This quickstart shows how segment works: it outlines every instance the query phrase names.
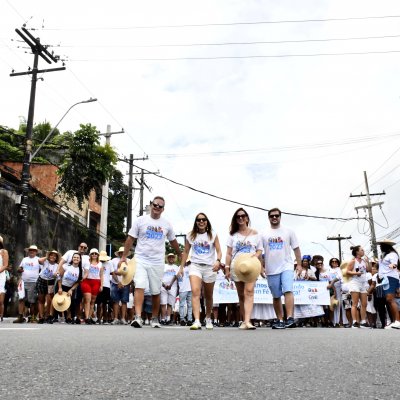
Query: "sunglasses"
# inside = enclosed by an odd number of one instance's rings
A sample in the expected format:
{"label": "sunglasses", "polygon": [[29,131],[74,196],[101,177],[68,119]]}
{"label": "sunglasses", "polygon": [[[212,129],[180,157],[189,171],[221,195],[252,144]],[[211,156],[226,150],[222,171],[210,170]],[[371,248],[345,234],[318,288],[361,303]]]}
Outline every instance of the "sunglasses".
{"label": "sunglasses", "polygon": [[238,214],[237,216],[236,214],[236,219],[243,219],[247,217],[247,215],[245,214]]}
{"label": "sunglasses", "polygon": [[274,215],[270,215],[269,218],[270,219],[278,218],[281,216],[278,214],[272,214]]}
{"label": "sunglasses", "polygon": [[156,203],[152,203],[152,206],[157,209],[163,209],[164,207],[165,206]]}
{"label": "sunglasses", "polygon": [[198,218],[197,217],[196,222],[207,222],[207,219],[205,218]]}
{"label": "sunglasses", "polygon": [[97,255],[98,257],[99,253],[91,253],[91,255]]}
{"label": "sunglasses", "polygon": [[80,246],[80,248],[85,249],[87,249],[87,246]]}

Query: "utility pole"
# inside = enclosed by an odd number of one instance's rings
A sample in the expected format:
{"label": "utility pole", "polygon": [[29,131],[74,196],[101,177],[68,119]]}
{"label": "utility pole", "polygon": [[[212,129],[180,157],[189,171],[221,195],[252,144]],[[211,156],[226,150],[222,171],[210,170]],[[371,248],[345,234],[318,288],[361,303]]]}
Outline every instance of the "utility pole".
{"label": "utility pole", "polygon": [[361,209],[368,209],[368,219],[370,227],[371,235],[371,248],[375,257],[378,257],[377,247],[376,242],[376,238],[374,225],[372,209],[375,206],[383,206],[384,202],[371,203],[371,196],[382,195],[386,194],[384,191],[380,193],[370,193],[366,171],[364,171],[364,177],[366,190],[366,194],[360,193],[360,195],[354,195],[350,194],[350,197],[366,197],[367,203],[366,205],[355,207],[356,210]]}
{"label": "utility pole", "polygon": [[350,236],[346,237],[342,237],[339,233],[337,236],[327,237],[327,240],[336,240],[338,241],[339,251],[339,258],[340,264],[342,261],[342,256],[341,241],[343,240],[347,240],[353,238]]}
{"label": "utility pole", "polygon": [[137,190],[133,187],[133,174],[134,176],[133,169],[133,162],[136,161],[144,161],[148,160],[148,156],[146,155],[145,157],[141,158],[134,158],[133,154],[130,154],[129,162],[126,158],[124,159],[120,159],[120,161],[123,161],[128,162],[129,166],[128,179],[128,194],[127,215],[127,223],[126,230],[128,233],[132,225],[132,196],[133,190]]}
{"label": "utility pole", "polygon": [[[102,188],[102,193],[101,210],[100,219],[99,250],[106,250],[107,240],[107,232],[108,210],[109,183],[109,181],[106,181]],[[117,132],[111,132],[111,126],[107,124],[107,132],[99,135],[101,136],[105,136],[106,140],[106,145],[110,145],[111,136],[115,134],[120,134],[125,133],[123,129]]]}
{"label": "utility pole", "polygon": [[14,73],[14,70],[10,75],[11,77],[25,75],[32,75],[30,97],[28,115],[24,145],[24,154],[21,178],[20,194],[21,196],[18,217],[18,228],[16,237],[15,258],[20,258],[23,254],[26,243],[27,224],[28,216],[28,196],[30,189],[30,171],[32,144],[32,138],[34,117],[35,101],[37,77],[39,73],[51,72],[65,70],[65,66],[57,68],[38,70],[39,56],[49,64],[56,63],[59,61],[59,57],[48,51],[46,47],[40,43],[40,39],[33,37],[31,33],[24,27],[20,29],[15,29],[16,33],[28,44],[34,56],[33,68],[25,72]]}
{"label": "utility pole", "polygon": [[149,192],[151,192],[152,188],[147,185],[144,179],[144,175],[146,174],[155,175],[153,174],[158,174],[159,172],[154,173],[152,172],[146,172],[145,173],[143,169],[140,169],[141,172],[136,173],[133,175],[140,175],[140,180],[139,180],[135,178],[136,182],[139,184],[140,198],[140,205],[139,216],[142,216],[144,212],[144,188],[146,187]]}

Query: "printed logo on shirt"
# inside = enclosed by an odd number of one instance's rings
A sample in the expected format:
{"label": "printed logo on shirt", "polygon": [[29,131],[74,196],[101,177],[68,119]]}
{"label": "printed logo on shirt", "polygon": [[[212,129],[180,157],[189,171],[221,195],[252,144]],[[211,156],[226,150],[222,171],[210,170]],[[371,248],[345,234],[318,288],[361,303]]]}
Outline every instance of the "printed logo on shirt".
{"label": "printed logo on shirt", "polygon": [[43,277],[49,279],[53,278],[54,277],[54,273],[53,271],[48,269],[49,268],[47,268],[43,270]]}
{"label": "printed logo on shirt", "polygon": [[272,237],[268,239],[268,244],[269,250],[281,250],[283,247],[283,243],[284,245],[283,239],[280,237]]}
{"label": "printed logo on shirt", "polygon": [[194,251],[197,255],[208,254],[210,253],[210,243],[206,241],[198,241],[200,242],[195,241],[193,244],[193,247]]}
{"label": "printed logo on shirt", "polygon": [[89,275],[94,276],[99,276],[100,274],[100,268],[97,266],[90,265],[89,271]]}
{"label": "printed logo on shirt", "polygon": [[238,241],[236,244],[235,248],[237,253],[251,253],[252,247],[252,245],[250,241]]}
{"label": "printed logo on shirt", "polygon": [[71,271],[67,271],[64,276],[65,280],[73,282],[76,282],[78,279],[79,274]]}
{"label": "printed logo on shirt", "polygon": [[38,264],[37,263],[29,262],[25,262],[23,266],[24,270],[33,270],[38,268]]}
{"label": "printed logo on shirt", "polygon": [[176,275],[176,271],[173,269],[169,269],[171,270],[165,270],[164,273],[165,276],[174,276]]}
{"label": "printed logo on shirt", "polygon": [[146,238],[149,239],[162,240],[163,238],[163,228],[161,227],[148,226],[146,229]]}

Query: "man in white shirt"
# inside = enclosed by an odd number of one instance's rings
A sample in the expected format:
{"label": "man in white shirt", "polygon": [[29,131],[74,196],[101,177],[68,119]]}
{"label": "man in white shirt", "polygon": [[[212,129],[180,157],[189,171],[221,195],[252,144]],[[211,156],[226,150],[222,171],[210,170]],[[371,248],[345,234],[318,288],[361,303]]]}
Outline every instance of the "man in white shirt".
{"label": "man in white shirt", "polygon": [[[294,307],[293,284],[293,262],[291,252],[293,249],[297,263],[297,268],[301,271],[301,254],[296,235],[293,231],[280,225],[281,217],[281,212],[278,208],[274,208],[268,211],[270,227],[262,236],[265,258],[265,269],[269,285],[273,298],[273,305],[277,318],[272,327],[274,329],[282,329],[295,327],[293,315]],[[286,323],[283,320],[283,310],[281,298],[284,294],[287,318]]]}
{"label": "man in white shirt", "polygon": [[172,227],[170,223],[161,216],[164,210],[165,202],[164,197],[156,196],[150,204],[150,215],[139,216],[134,222],[128,234],[124,247],[124,251],[120,263],[125,262],[128,255],[133,245],[136,244],[135,252],[136,268],[136,272],[134,277],[135,289],[134,301],[135,311],[135,317],[131,325],[136,328],[141,328],[143,324],[141,316],[144,298],[144,291],[148,283],[152,297],[152,313],[151,326],[154,328],[160,328],[158,317],[160,306],[160,296],[162,280],[164,269],[165,241],[168,240],[180,259],[181,252]]}

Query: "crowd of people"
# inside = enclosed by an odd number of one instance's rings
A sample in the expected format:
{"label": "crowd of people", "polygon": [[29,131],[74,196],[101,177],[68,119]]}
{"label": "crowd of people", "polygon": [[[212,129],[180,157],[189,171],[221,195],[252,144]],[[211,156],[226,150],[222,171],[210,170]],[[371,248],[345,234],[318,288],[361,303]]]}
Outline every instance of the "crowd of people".
{"label": "crowd of people", "polygon": [[[95,324],[130,325],[136,329],[148,324],[154,328],[172,324],[188,326],[190,330],[211,329],[218,327],[233,326],[243,330],[253,330],[261,326],[270,326],[274,329],[305,327],[400,328],[399,257],[391,240],[378,241],[381,251],[381,259],[368,259],[361,246],[351,247],[352,259],[342,264],[338,258],[331,258],[327,264],[321,255],[302,255],[296,233],[281,224],[281,212],[277,207],[268,211],[269,226],[262,235],[252,228],[249,214],[241,206],[232,216],[226,248],[226,258],[222,261],[222,248],[218,236],[206,214],[201,212],[196,215],[191,231],[187,233],[183,252],[178,244],[171,223],[162,217],[165,205],[165,199],[157,195],[151,203],[149,214],[137,218],[128,233],[124,246],[119,248],[112,259],[106,252],[93,248],[88,252],[87,243],[81,242],[77,250],[70,250],[62,255],[55,250],[48,251],[44,257],[38,257],[39,249],[34,245],[30,246],[18,269],[18,316],[14,323],[53,323],[62,319],[69,324]],[[296,281],[324,281],[331,298],[331,305],[299,304],[294,302],[293,286]],[[239,303],[215,304],[213,300],[214,286],[217,279],[234,282]],[[3,321],[5,288],[10,270],[8,253],[0,236],[0,317]],[[256,283],[259,278],[266,278],[272,297],[272,304],[254,304],[254,294]],[[170,243],[174,253],[165,254],[165,241]],[[130,257],[133,246],[135,250],[134,258]]]}

